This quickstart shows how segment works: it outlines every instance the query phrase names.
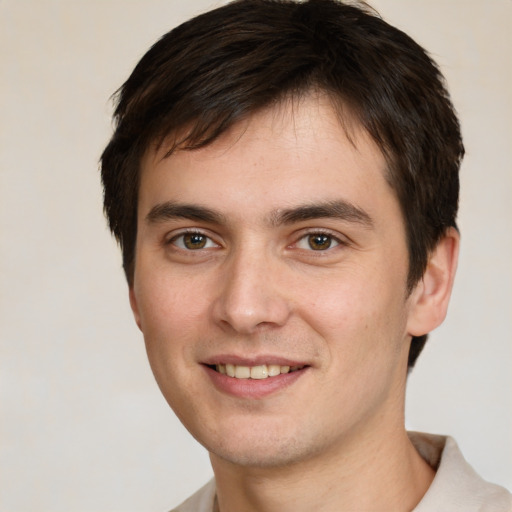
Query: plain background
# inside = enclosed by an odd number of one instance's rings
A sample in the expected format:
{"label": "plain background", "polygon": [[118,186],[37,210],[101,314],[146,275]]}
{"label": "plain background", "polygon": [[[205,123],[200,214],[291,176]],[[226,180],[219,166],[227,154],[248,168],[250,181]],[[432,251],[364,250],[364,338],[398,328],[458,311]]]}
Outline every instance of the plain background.
{"label": "plain background", "polygon": [[[211,477],[207,454],[180,425],[160,395],[147,364],[142,339],[132,319],[119,254],[102,217],[101,193],[97,162],[111,132],[109,96],[120,86],[140,57],[157,38],[173,26],[215,4],[212,0],[0,0],[0,340],[0,511],[129,511],[168,510]],[[443,68],[462,122],[468,154],[463,165],[460,222],[463,249],[448,321],[433,334],[410,379],[407,406],[407,426],[412,429],[455,435],[466,457],[485,478],[512,488],[512,263],[511,93],[512,0],[379,0],[372,3],[387,20],[408,32],[431,52]]]}

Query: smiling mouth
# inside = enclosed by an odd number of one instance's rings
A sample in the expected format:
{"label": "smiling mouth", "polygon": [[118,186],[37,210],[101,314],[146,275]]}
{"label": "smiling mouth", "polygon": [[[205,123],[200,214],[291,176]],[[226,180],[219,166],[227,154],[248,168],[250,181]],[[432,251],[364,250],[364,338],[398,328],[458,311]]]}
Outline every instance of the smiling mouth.
{"label": "smiling mouth", "polygon": [[307,365],[293,366],[285,366],[269,364],[270,365],[247,366],[228,364],[217,364],[215,365],[209,365],[209,367],[221,374],[230,377],[238,379],[254,379],[261,380],[274,377],[304,369]]}

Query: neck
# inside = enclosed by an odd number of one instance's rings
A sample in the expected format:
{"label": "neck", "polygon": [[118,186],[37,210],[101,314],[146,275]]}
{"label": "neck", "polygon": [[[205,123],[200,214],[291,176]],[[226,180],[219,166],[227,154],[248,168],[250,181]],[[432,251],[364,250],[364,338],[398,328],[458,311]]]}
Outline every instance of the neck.
{"label": "neck", "polygon": [[287,467],[240,467],[210,454],[216,479],[218,504],[220,512],[234,512],[242,510],[249,512],[302,512],[314,510],[318,512],[337,510],[392,510],[397,512],[412,510],[422,498],[433,480],[434,472],[415,450],[406,433],[405,428],[385,432],[380,431],[378,437],[357,433],[351,441],[343,444],[340,449],[317,455]]}

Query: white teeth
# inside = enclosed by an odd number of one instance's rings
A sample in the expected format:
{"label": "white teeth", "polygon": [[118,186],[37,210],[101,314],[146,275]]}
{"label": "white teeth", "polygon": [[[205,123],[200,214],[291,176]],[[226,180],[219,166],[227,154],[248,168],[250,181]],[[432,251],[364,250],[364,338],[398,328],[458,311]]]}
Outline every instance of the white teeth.
{"label": "white teeth", "polygon": [[266,365],[261,365],[263,366],[256,366],[251,368],[250,371],[250,375],[251,379],[264,379],[268,377],[268,370]]}
{"label": "white teeth", "polygon": [[240,379],[255,379],[260,380],[295,371],[303,368],[305,366],[282,366],[273,364],[267,365],[260,365],[251,367],[247,366],[228,364],[217,364],[215,368],[221,374]]}
{"label": "white teeth", "polygon": [[268,376],[271,377],[279,375],[281,372],[281,367],[278,365],[269,365],[267,366],[268,372]]}
{"label": "white teeth", "polygon": [[239,379],[246,379],[250,378],[251,374],[251,368],[246,366],[238,366],[238,364],[235,368],[235,377]]}

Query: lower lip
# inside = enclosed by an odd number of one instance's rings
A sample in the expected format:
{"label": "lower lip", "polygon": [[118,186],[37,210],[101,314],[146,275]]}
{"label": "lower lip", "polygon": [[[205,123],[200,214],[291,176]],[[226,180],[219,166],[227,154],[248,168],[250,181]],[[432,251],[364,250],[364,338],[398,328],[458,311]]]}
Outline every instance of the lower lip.
{"label": "lower lip", "polygon": [[204,366],[207,373],[216,388],[220,391],[224,393],[235,397],[253,399],[260,399],[275,394],[293,384],[306,373],[308,367],[284,374],[264,379],[239,379],[222,374],[214,370],[208,366]]}

